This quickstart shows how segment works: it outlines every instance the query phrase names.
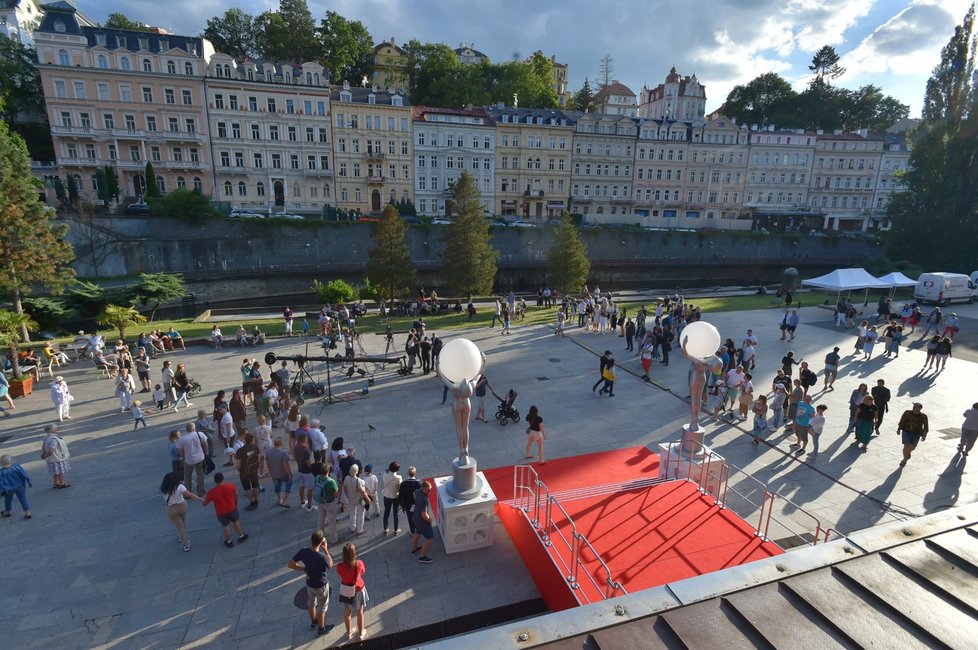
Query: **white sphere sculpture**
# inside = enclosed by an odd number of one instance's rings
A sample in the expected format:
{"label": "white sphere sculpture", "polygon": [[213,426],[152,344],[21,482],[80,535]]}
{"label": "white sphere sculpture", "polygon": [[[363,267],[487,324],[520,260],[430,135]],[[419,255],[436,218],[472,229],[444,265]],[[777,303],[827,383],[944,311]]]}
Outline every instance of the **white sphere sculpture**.
{"label": "white sphere sculpture", "polygon": [[476,380],[483,366],[483,360],[482,353],[474,343],[467,339],[460,338],[451,340],[443,347],[439,357],[439,372],[448,382],[455,383],[463,381],[472,381]]}
{"label": "white sphere sculpture", "polygon": [[688,324],[681,332],[681,346],[690,357],[697,359],[705,359],[715,355],[721,344],[721,337],[717,329],[710,323],[703,321],[699,321]]}

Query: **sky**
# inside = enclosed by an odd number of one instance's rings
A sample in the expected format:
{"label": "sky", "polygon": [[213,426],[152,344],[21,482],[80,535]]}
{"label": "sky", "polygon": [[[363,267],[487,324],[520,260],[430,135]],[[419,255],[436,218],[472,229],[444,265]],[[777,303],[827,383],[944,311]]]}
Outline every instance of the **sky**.
{"label": "sky", "polygon": [[[826,43],[835,47],[847,72],[835,84],[853,89],[871,82],[910,106],[911,118],[920,114],[925,84],[955,26],[961,22],[972,0],[659,0],[421,0],[307,0],[316,21],[329,9],[363,23],[377,43],[393,38],[400,44],[414,38],[451,45],[470,44],[496,61],[525,57],[538,49],[569,65],[571,91],[598,76],[599,62],[606,53],[614,59],[614,77],[638,94],[643,86],[654,87],[663,81],[673,65],[681,75],[695,74],[707,89],[707,112],[719,106],[733,86],[770,71],[780,73],[800,91],[809,79],[808,65],[814,52]],[[166,0],[166,16],[161,16],[159,0],[75,0],[82,12],[98,23],[114,10],[178,34],[200,35],[208,19],[234,6],[254,15],[277,8],[279,0]]]}

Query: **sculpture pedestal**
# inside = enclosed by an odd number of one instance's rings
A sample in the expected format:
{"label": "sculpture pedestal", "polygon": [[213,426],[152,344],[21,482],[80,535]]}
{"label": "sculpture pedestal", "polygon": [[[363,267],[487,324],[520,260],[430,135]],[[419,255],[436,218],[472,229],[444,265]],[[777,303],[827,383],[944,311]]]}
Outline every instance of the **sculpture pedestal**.
{"label": "sculpture pedestal", "polygon": [[453,475],[451,480],[447,483],[446,488],[450,496],[458,500],[466,500],[477,496],[483,492],[483,486],[487,484],[483,476],[477,472],[477,463],[475,458],[468,456],[466,462],[462,463],[458,457],[452,461]]}
{"label": "sculpture pedestal", "polygon": [[723,487],[722,482],[726,480],[725,459],[712,451],[706,446],[701,444],[696,446],[698,453],[692,454],[685,451],[684,444],[687,440],[684,434],[683,443],[667,443],[659,444],[659,478],[674,480],[687,478],[697,483],[702,490],[717,499]]}
{"label": "sculpture pedestal", "polygon": [[491,546],[493,542],[493,518],[497,500],[491,487],[480,471],[476,477],[476,483],[481,486],[481,491],[473,497],[466,499],[460,499],[452,495],[448,488],[454,477],[441,477],[434,479],[437,490],[437,523],[447,554]]}

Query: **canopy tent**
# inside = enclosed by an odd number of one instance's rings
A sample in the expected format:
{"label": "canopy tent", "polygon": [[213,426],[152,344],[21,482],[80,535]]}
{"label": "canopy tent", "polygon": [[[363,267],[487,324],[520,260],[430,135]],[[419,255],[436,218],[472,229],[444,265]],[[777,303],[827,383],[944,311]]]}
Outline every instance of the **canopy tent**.
{"label": "canopy tent", "polygon": [[894,289],[900,287],[905,287],[916,286],[917,282],[909,278],[900,272],[893,272],[878,278],[878,280],[887,284],[890,288]]}
{"label": "canopy tent", "polygon": [[837,292],[837,304],[843,291],[848,291],[862,289],[866,292],[864,298],[868,301],[868,289],[875,289],[889,290],[892,285],[876,278],[862,268],[850,268],[846,269],[837,269],[828,274],[815,278],[803,280],[802,285],[833,291]]}

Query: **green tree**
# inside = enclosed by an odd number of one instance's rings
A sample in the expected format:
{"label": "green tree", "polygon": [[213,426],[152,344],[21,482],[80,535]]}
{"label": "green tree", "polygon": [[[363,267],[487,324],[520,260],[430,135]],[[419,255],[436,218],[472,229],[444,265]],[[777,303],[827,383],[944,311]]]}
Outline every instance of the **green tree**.
{"label": "green tree", "polygon": [[814,75],[813,84],[823,84],[828,85],[832,80],[836,79],[844,74],[846,69],[839,65],[840,58],[833,47],[829,45],[823,45],[813,56],[809,69]]}
{"label": "green tree", "polygon": [[312,288],[316,294],[319,301],[324,304],[338,304],[351,302],[357,298],[357,289],[342,279],[335,279],[325,284],[315,279]]}
{"label": "green tree", "polygon": [[460,297],[470,295],[486,295],[492,291],[499,252],[492,247],[489,223],[483,218],[482,199],[474,178],[469,172],[465,170],[454,185],[452,198],[456,212],[453,223],[445,227],[445,243],[442,258],[442,277],[451,292]]}
{"label": "green tree", "polygon": [[13,378],[21,378],[21,373],[18,361],[19,344],[22,338],[29,340],[22,332],[29,331],[36,331],[39,327],[38,323],[27,313],[13,311],[5,309],[0,309],[0,342],[11,365]]}
{"label": "green tree", "polygon": [[315,22],[305,0],[280,0],[279,10],[274,12],[268,11],[262,13],[254,20],[255,46],[261,56],[268,59],[298,63],[320,60],[321,56],[320,44],[317,38]]}
{"label": "green tree", "polygon": [[120,187],[117,173],[116,173],[114,168],[110,166],[106,166],[105,169],[106,180],[109,197],[111,199],[118,200],[120,193]]}
{"label": "green tree", "polygon": [[[35,287],[44,286],[54,293],[60,293],[74,275],[67,265],[74,257],[71,245],[65,240],[66,227],[57,225],[53,221],[54,212],[39,202],[38,183],[32,176],[26,145],[19,136],[10,132],[6,123],[0,121],[0,262],[6,269],[0,273],[0,292],[9,294],[15,313],[23,313],[22,299]],[[23,341],[29,341],[28,327],[21,327]]]}
{"label": "green tree", "polygon": [[568,213],[564,212],[562,216],[562,224],[556,229],[553,242],[549,252],[548,263],[550,283],[561,292],[574,291],[583,286],[590,271],[590,264],[587,254],[587,249],[578,230],[573,224]]}
{"label": "green tree", "polygon": [[318,31],[321,55],[321,62],[329,71],[332,80],[337,83],[348,81],[352,84],[358,84],[363,75],[370,76],[373,60],[374,42],[366,28],[360,21],[351,21],[333,11],[327,11]]}
{"label": "green tree", "polygon": [[55,177],[54,181],[53,181],[56,197],[60,204],[64,204],[67,203],[68,199],[64,184],[60,177]]}
{"label": "green tree", "polygon": [[573,109],[582,112],[588,112],[592,109],[594,101],[594,94],[587,77],[582,87],[573,97],[572,102]]}
{"label": "green tree", "polygon": [[415,272],[406,237],[407,229],[406,224],[394,206],[389,205],[384,208],[383,216],[372,236],[374,244],[368,252],[367,277],[371,284],[386,292],[386,297],[392,302],[397,298],[408,294],[415,283]]}
{"label": "green tree", "polygon": [[149,274],[141,273],[139,282],[133,289],[132,294],[139,304],[152,305],[148,321],[153,322],[161,304],[187,296],[186,286],[182,277],[176,274],[160,273]]}
{"label": "green tree", "polygon": [[909,115],[909,106],[890,96],[885,96],[879,87],[870,84],[853,91],[845,91],[843,114],[843,128],[851,131],[862,128],[866,128],[872,131],[884,131],[893,124]]}
{"label": "green tree", "polygon": [[13,127],[18,117],[47,118],[42,86],[37,68],[37,57],[35,49],[5,36],[0,36],[0,99],[4,103],[1,118]]}
{"label": "green tree", "polygon": [[108,191],[108,184],[104,168],[98,168],[96,171],[97,196],[99,200],[103,202],[103,205],[108,205],[110,198]]}
{"label": "green tree", "polygon": [[154,200],[150,207],[151,215],[158,217],[177,219],[185,222],[198,224],[204,223],[218,215],[210,199],[196,189],[179,188],[170,192],[162,199]]}
{"label": "green tree", "polygon": [[144,199],[159,199],[161,195],[157,179],[154,168],[151,162],[147,162],[145,168],[145,194]]}
{"label": "green tree", "polygon": [[143,23],[131,19],[121,12],[113,12],[108,15],[104,27],[114,29],[137,31],[149,31],[149,26]]}
{"label": "green tree", "polygon": [[108,304],[97,318],[99,325],[113,327],[118,330],[120,339],[125,341],[125,331],[129,326],[145,324],[147,322],[145,317],[136,310],[134,306],[128,306]]}
{"label": "green tree", "polygon": [[941,53],[941,59],[927,82],[921,124],[910,134],[912,145],[908,168],[903,177],[905,191],[894,194],[888,206],[893,225],[887,244],[887,252],[890,259],[914,261],[924,268],[938,268],[968,272],[974,270],[975,257],[974,244],[978,239],[978,134],[978,83],[976,79],[976,38],[974,34],[975,8],[973,4]]}
{"label": "green tree", "polygon": [[75,205],[79,200],[80,196],[78,182],[76,177],[73,173],[68,173],[67,178],[67,193],[68,203]]}
{"label": "green tree", "polygon": [[237,58],[248,57],[254,57],[256,51],[255,42],[254,20],[253,16],[235,7],[226,10],[222,16],[216,16],[207,20],[203,36],[212,42],[216,50]]}
{"label": "green tree", "polygon": [[758,76],[746,84],[735,86],[729,93],[723,106],[724,115],[744,125],[766,125],[773,124],[790,128],[797,125],[797,114],[798,94],[792,88],[789,82],[776,73],[770,72]]}

